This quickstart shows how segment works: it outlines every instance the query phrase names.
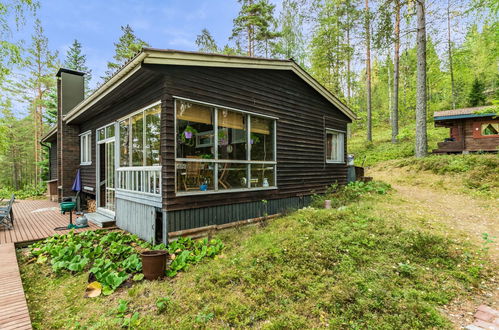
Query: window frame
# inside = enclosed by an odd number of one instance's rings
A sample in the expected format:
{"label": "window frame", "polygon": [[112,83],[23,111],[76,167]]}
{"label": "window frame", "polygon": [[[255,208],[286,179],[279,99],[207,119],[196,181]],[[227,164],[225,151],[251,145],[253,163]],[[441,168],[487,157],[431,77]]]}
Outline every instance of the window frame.
{"label": "window frame", "polygon": [[[324,147],[324,151],[325,159],[327,164],[345,164],[345,147],[346,143],[345,142],[346,132],[341,130],[329,128],[326,128],[325,131]],[[336,160],[328,159],[327,154],[328,150],[327,149],[327,138],[328,134],[338,134],[338,136],[342,136],[341,140],[341,152],[338,154],[342,157],[340,157],[340,160]]]}
{"label": "window frame", "polygon": [[[119,155],[118,165],[117,169],[125,167],[125,168],[132,167],[148,167],[161,166],[161,156],[159,160],[160,164],[156,165],[145,165],[146,157],[146,150],[145,145],[146,137],[145,112],[150,109],[156,106],[160,105],[160,124],[161,122],[161,100],[159,100],[130,113],[116,120],[117,126],[115,129],[115,135],[116,141],[120,150]],[[143,159],[142,157],[143,164],[135,166],[131,165],[125,166],[121,166],[120,159],[121,161],[121,132],[120,123],[124,121],[128,121],[128,138],[129,142],[128,145],[131,149],[132,142],[131,118],[140,113],[142,113],[144,122],[142,132],[142,136],[143,142],[142,149]],[[128,157],[129,157],[128,164],[132,164],[132,153],[130,150]],[[161,154],[161,145],[159,152]],[[160,134],[160,140],[161,138],[161,132]]]}
{"label": "window frame", "polygon": [[494,120],[489,120],[491,121],[482,121],[480,122],[479,131],[479,137],[482,138],[498,138],[499,136],[499,134],[495,134],[485,135],[482,134],[482,127],[483,125],[487,125],[492,124],[499,125],[499,122]]}
{"label": "window frame", "polygon": [[[215,104],[192,99],[173,95],[174,113],[174,133],[175,137],[174,150],[174,159],[175,173],[174,177],[175,191],[176,196],[203,195],[240,192],[270,190],[274,190],[278,189],[277,175],[278,171],[277,160],[277,125],[278,117],[261,114],[253,112]],[[251,138],[251,116],[273,120],[273,161],[259,161],[251,160],[251,154],[249,148],[247,150],[246,160],[219,159],[218,152],[218,139],[214,138],[214,144],[213,159],[203,159],[181,158],[177,157],[177,144],[176,137],[178,133],[177,120],[177,101],[183,101],[213,108],[213,126],[214,136],[217,136],[219,128],[218,125],[218,108],[241,113],[247,115],[246,134],[246,140],[248,144]],[[218,189],[218,176],[219,164],[224,164],[227,163],[244,164],[248,165],[246,178],[251,176],[251,164],[267,164],[273,166],[274,176],[274,185],[267,187],[251,187],[251,180],[247,180],[247,187],[243,188],[229,189]],[[195,162],[214,163],[213,176],[214,183],[213,190],[205,191],[178,191],[177,168],[177,164],[183,162]]]}
{"label": "window frame", "polygon": [[[92,132],[93,131],[89,130],[79,134],[80,142],[80,165],[84,166],[91,165],[92,163]],[[84,146],[86,147],[84,150]]]}

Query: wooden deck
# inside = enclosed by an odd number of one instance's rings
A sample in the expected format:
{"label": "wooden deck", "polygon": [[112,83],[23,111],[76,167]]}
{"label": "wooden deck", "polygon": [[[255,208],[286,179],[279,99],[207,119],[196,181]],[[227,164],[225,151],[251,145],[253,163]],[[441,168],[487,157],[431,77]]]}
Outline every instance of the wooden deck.
{"label": "wooden deck", "polygon": [[[4,226],[0,226],[0,329],[32,329],[29,313],[18,266],[15,248],[15,244],[24,244],[49,237],[55,234],[63,234],[68,232],[68,230],[55,231],[54,228],[67,226],[69,222],[69,214],[62,215],[59,210],[59,204],[57,203],[45,200],[24,200],[15,202],[13,206],[14,216],[14,225],[13,229],[8,229]],[[98,227],[93,224],[89,223],[89,227],[81,229],[77,229],[76,232],[99,229]]]}
{"label": "wooden deck", "polygon": [[[68,232],[68,230],[56,231],[53,228],[67,226],[69,222],[69,214],[62,215],[59,210],[59,204],[46,200],[24,200],[15,202],[13,206],[14,214],[14,228],[10,230],[3,226],[0,226],[0,244],[9,243],[15,243],[17,244],[30,242],[46,238],[58,234],[63,234]],[[75,230],[78,232],[89,230],[94,230],[100,228],[89,222],[89,227]],[[76,219],[73,213],[73,221]]]}
{"label": "wooden deck", "polygon": [[28,308],[25,297],[16,257],[15,247],[12,242],[7,244],[0,244],[0,257],[1,263],[0,272],[0,329],[32,329]]}

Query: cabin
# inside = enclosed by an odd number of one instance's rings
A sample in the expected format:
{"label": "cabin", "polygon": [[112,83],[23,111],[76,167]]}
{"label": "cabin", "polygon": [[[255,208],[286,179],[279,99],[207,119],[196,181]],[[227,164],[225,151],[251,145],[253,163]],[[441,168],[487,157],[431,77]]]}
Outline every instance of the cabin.
{"label": "cabin", "polygon": [[345,184],[347,180],[347,124],[355,120],[355,114],[293,61],[145,48],[88,97],[84,98],[84,74],[61,68],[57,74],[58,102],[58,123],[43,137],[43,143],[50,146],[50,193],[57,199],[75,194],[71,189],[76,173],[80,169],[83,204],[96,205],[87,216],[89,220],[103,226],[111,223],[148,241],[161,242],[185,234],[191,234],[255,220],[307,205],[313,194],[323,193],[332,183]]}
{"label": "cabin", "polygon": [[496,108],[484,106],[485,107],[466,108],[434,112],[434,119],[435,127],[444,127],[449,128],[450,132],[449,138],[442,142],[438,142],[438,148],[432,151],[438,154],[446,153],[450,154],[452,153],[483,152],[497,152],[499,149],[499,117]]}

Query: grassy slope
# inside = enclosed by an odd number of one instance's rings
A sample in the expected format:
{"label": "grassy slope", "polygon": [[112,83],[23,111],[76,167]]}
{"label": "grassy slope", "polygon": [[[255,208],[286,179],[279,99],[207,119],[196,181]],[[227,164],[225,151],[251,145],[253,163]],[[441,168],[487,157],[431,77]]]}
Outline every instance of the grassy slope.
{"label": "grassy slope", "polygon": [[[91,299],[82,298],[87,276],[63,275],[55,278],[48,267],[21,261],[21,270],[33,322],[36,328],[82,327],[97,328],[116,328],[116,309],[119,298],[129,301],[130,311],[140,313],[137,328],[247,327],[282,328],[324,327],[345,328],[407,328],[450,327],[449,323],[438,311],[438,307],[459,296],[471,295],[493,271],[483,258],[483,251],[459,235],[451,236],[445,227],[436,225],[429,226],[412,205],[393,194],[383,195],[374,194],[339,210],[304,209],[272,221],[265,225],[249,226],[223,232],[221,236],[227,247],[223,255],[195,266],[171,280],[156,282],[144,282],[127,289],[122,289],[111,296]],[[168,297],[167,309],[160,314],[155,303],[161,297]]]}
{"label": "grassy slope", "polygon": [[[349,141],[348,152],[355,154],[356,165],[360,166],[364,163],[365,166],[370,166],[383,161],[410,157],[414,155],[414,141],[415,123],[406,125],[400,127],[399,141],[396,145],[391,143],[391,130],[389,126],[378,126],[373,128],[373,143],[366,143],[365,130],[356,130]],[[432,124],[428,124],[428,142],[430,151],[437,147],[437,142],[441,142],[449,134],[448,129],[442,128],[434,128]]]}
{"label": "grassy slope", "polygon": [[[391,143],[391,128],[382,126],[374,128],[373,143],[369,144],[365,142],[365,133],[360,131],[354,133],[349,142],[349,153],[355,154],[356,164],[370,167],[374,166],[374,171],[378,170],[389,171],[394,168],[406,171],[405,175],[397,175],[401,178],[416,184],[420,175],[433,174],[443,189],[455,188],[459,191],[477,196],[492,198],[499,198],[499,156],[495,154],[445,155],[431,155],[422,159],[415,159],[414,154],[414,124],[401,128],[399,141],[396,145]],[[428,126],[428,138],[429,150],[436,148],[437,142],[443,141],[448,135],[448,129],[436,128]],[[423,184],[428,184],[428,180],[421,180]],[[432,184],[432,188],[439,188],[437,184]]]}

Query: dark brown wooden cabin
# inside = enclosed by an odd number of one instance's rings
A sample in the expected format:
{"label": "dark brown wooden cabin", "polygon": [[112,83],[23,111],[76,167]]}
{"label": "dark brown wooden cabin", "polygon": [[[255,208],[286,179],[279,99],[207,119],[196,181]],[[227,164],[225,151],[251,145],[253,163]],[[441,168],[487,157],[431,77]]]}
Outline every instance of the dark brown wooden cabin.
{"label": "dark brown wooden cabin", "polygon": [[70,189],[76,172],[80,168],[84,196],[97,202],[97,213],[87,215],[90,220],[103,223],[110,219],[115,220],[116,225],[147,240],[161,241],[189,230],[227,226],[235,222],[279,213],[306,205],[314,194],[323,192],[333,183],[345,184],[347,177],[346,154],[346,127],[355,117],[351,110],[311,77],[293,61],[150,49],[145,49],[91,95],[68,109],[64,108],[64,95],[69,94],[74,82],[78,91],[83,84],[78,75],[67,70],[60,74],[58,83],[60,99],[56,147],[59,197],[73,194]]}
{"label": "dark brown wooden cabin", "polygon": [[435,153],[456,153],[486,151],[487,152],[497,152],[499,148],[499,121],[498,114],[492,111],[493,107],[483,107],[467,108],[435,112],[434,117],[435,127],[445,127],[450,129],[450,136],[443,141],[438,143],[438,148],[432,151]]}

